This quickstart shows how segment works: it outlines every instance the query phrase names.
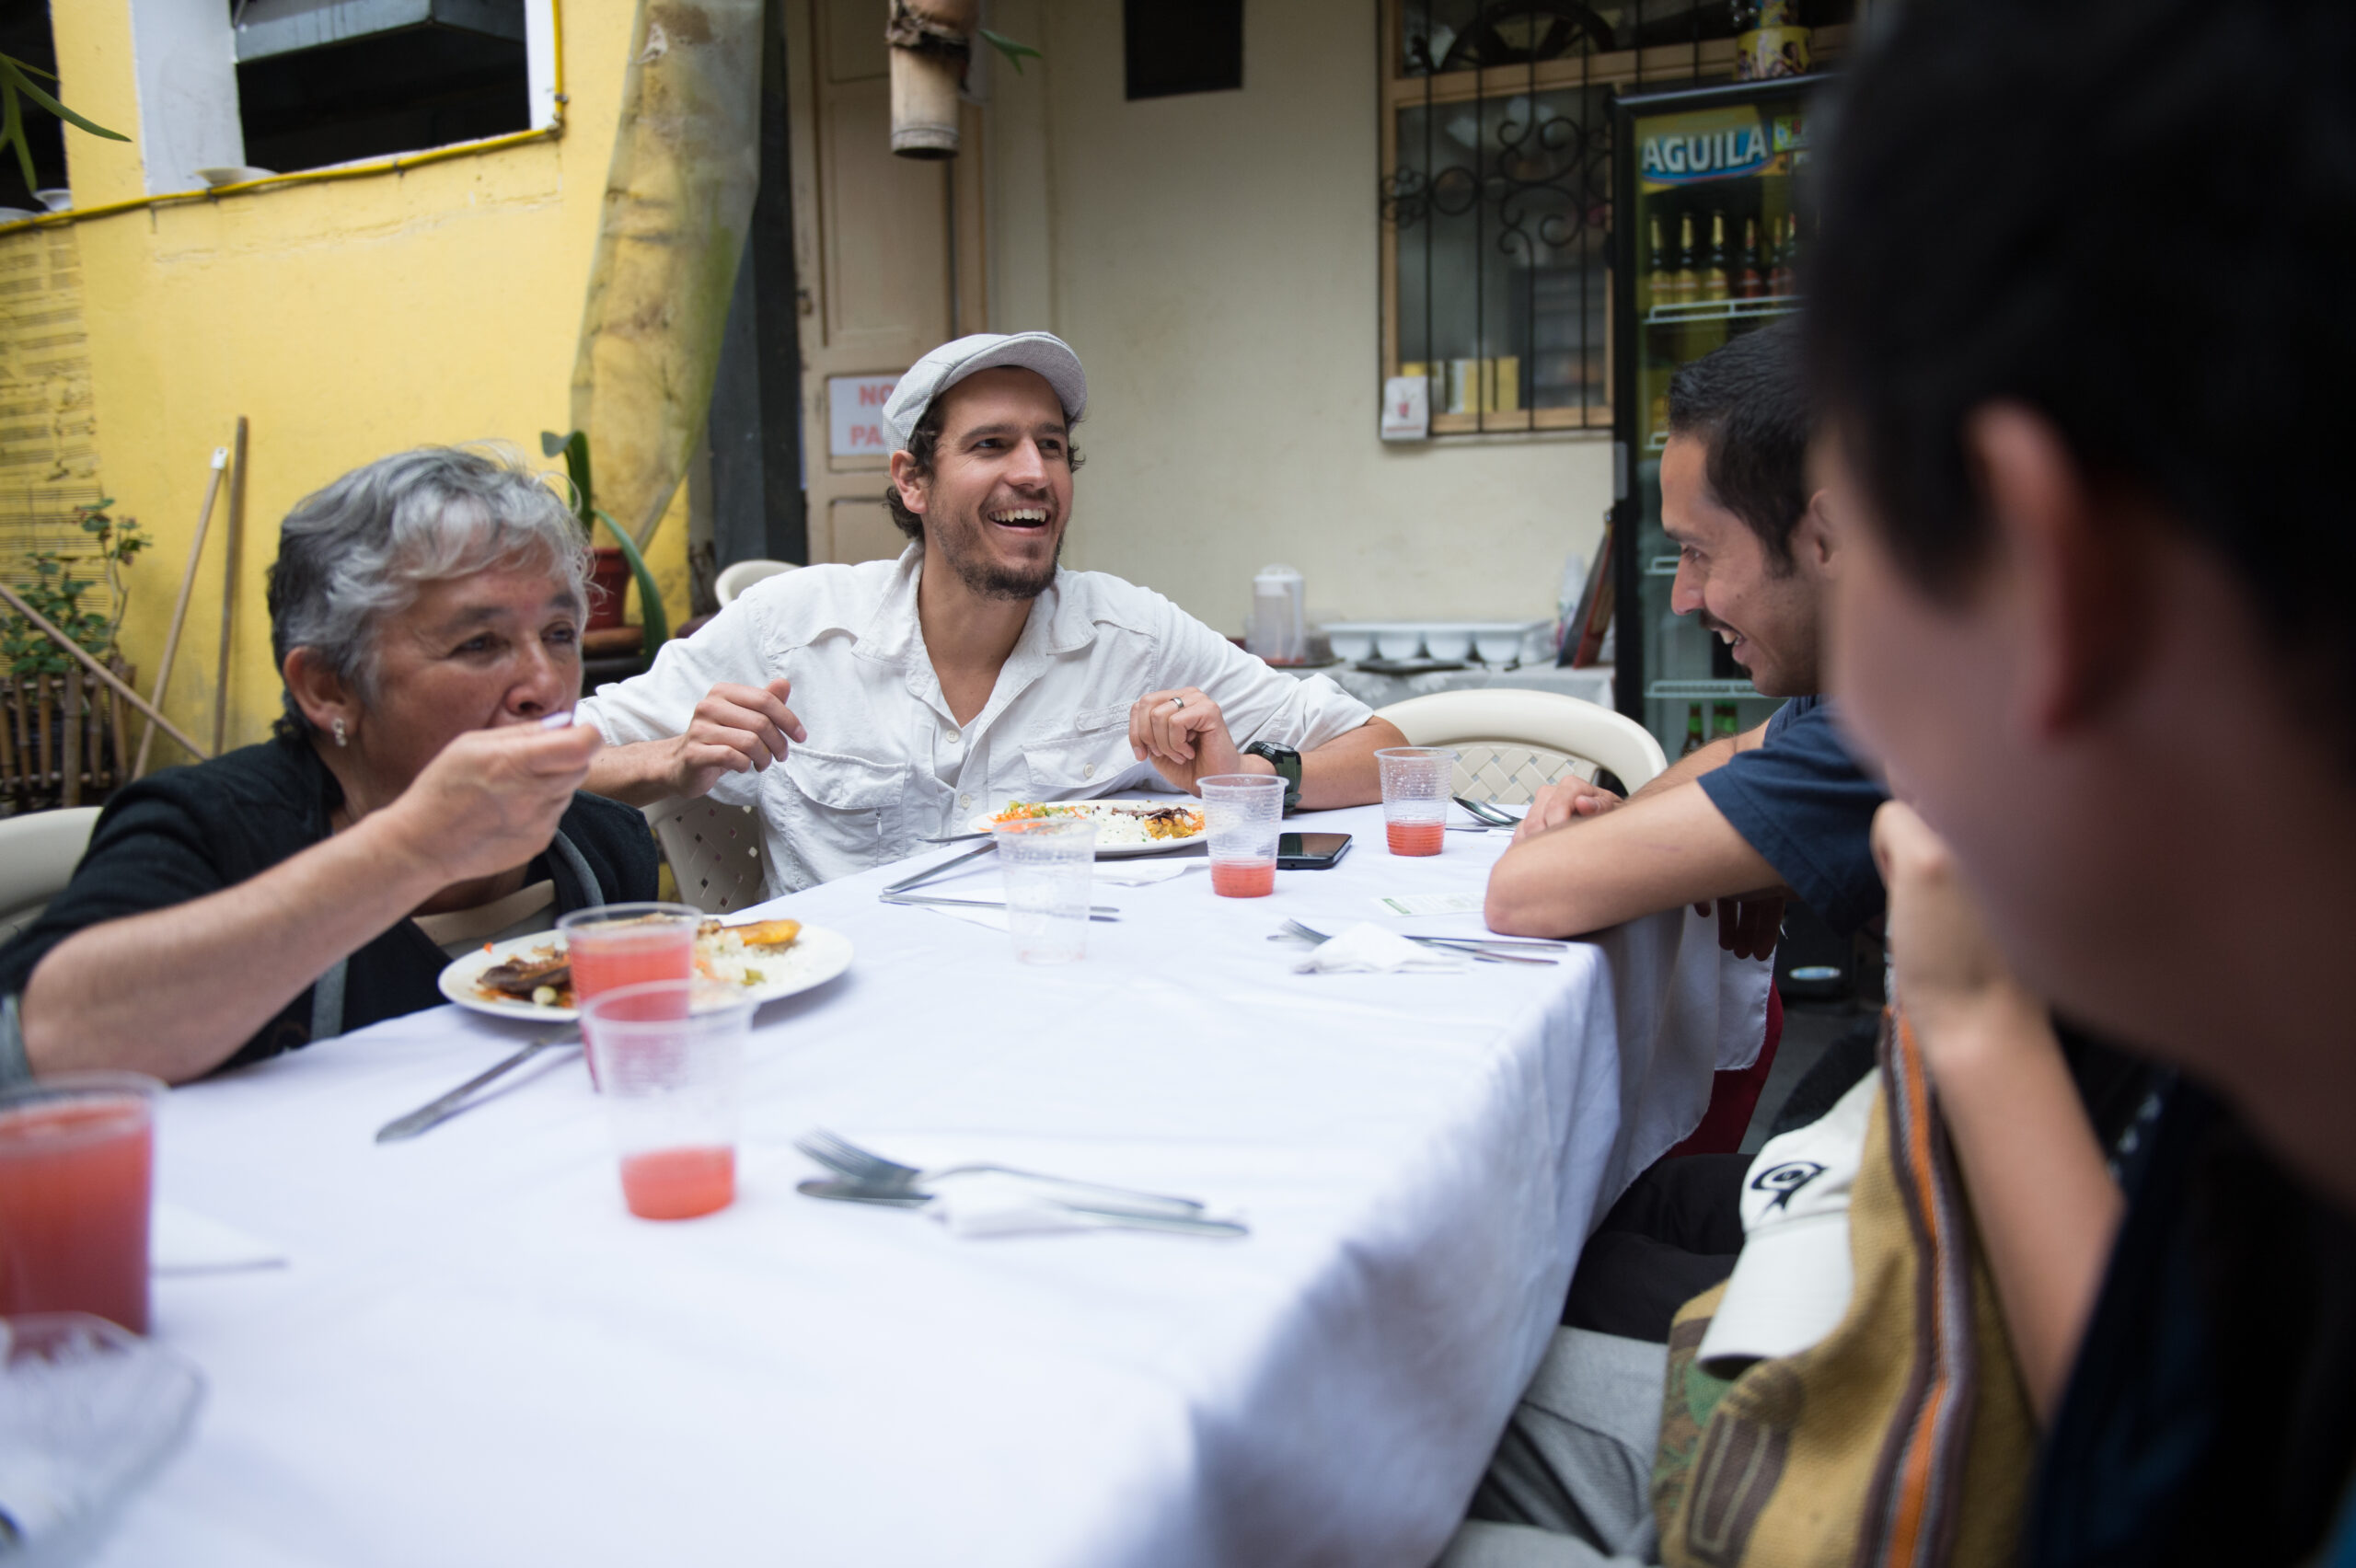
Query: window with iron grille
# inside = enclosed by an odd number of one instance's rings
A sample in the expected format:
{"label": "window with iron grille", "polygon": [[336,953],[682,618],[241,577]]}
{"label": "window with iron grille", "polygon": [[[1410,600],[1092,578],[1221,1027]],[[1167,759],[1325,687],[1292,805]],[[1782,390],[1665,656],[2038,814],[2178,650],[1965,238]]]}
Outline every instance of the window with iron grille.
{"label": "window with iron grille", "polygon": [[[1656,90],[1732,80],[1742,0],[1645,0],[1590,5],[1576,0],[1377,0],[1381,38],[1382,375],[1427,375],[1432,435],[1607,428],[1611,425],[1610,202],[1612,157],[1607,97],[1615,90]],[[1837,54],[1845,40],[1852,0],[1821,0],[1808,7],[1819,58]]]}

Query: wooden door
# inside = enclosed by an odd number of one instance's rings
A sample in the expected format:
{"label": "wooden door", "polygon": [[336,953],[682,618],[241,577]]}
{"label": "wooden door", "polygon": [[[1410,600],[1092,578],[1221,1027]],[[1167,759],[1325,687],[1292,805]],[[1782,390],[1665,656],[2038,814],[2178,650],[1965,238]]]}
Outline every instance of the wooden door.
{"label": "wooden door", "polygon": [[981,110],[964,107],[961,156],[941,163],[902,158],[890,152],[887,51],[884,40],[888,0],[786,0],[792,123],[796,259],[801,285],[799,326],[810,560],[850,562],[896,556],[904,544],[881,499],[888,476],[888,453],[837,454],[831,441],[829,379],[897,375],[940,342],[985,329]]}

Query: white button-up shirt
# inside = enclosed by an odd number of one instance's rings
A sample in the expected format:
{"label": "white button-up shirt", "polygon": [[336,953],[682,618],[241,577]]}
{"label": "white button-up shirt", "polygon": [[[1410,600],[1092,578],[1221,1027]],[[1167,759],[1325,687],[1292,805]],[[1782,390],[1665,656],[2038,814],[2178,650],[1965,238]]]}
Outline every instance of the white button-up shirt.
{"label": "white button-up shirt", "polygon": [[922,640],[916,596],[922,551],[913,546],[895,561],[807,567],[758,582],[691,638],[665,644],[646,674],[601,688],[577,709],[613,744],[671,738],[686,729],[697,703],[719,682],[761,685],[782,674],[810,740],[762,772],[724,775],[710,794],[721,802],[758,808],[768,861],[768,891],[772,896],[900,859],[922,848],[921,836],[964,831],[972,817],[1010,801],[1103,798],[1138,789],[1169,790],[1150,763],[1133,759],[1126,732],[1131,704],[1149,691],[1195,686],[1218,703],[1239,748],[1258,739],[1308,752],[1367,722],[1372,711],[1322,675],[1299,679],[1271,669],[1155,593],[1106,574],[1061,571],[1037,600],[983,710],[962,729],[952,715]]}

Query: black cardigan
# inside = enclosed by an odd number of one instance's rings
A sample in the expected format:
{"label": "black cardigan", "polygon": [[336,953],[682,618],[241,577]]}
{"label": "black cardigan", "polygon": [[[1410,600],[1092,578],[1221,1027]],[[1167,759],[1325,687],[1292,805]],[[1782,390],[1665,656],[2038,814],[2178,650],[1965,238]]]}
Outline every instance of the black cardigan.
{"label": "black cardigan", "polygon": [[[87,926],[189,902],[246,881],[329,836],[329,813],[343,800],[341,787],[307,741],[282,738],[237,750],[202,765],[168,769],[124,788],[109,802],[70,883],[34,923],[0,950],[0,994],[10,1014],[0,1032],[12,1036],[16,999],[44,954]],[[651,899],[657,895],[658,855],[648,825],[638,810],[598,797],[578,793],[560,822],[559,839],[531,863],[526,881],[553,880],[558,914],[599,904]],[[436,981],[448,958],[412,920],[403,917],[352,954],[344,967],[341,1027],[344,1032],[442,1003]],[[248,1063],[311,1043],[315,986],[298,996],[222,1065],[225,1067]]]}

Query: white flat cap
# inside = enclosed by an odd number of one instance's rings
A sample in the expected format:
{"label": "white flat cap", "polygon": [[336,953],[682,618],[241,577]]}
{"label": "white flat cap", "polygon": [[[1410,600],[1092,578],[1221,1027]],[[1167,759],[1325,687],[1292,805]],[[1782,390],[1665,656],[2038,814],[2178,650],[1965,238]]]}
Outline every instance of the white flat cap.
{"label": "white flat cap", "polygon": [[980,333],[960,338],[929,352],[899,379],[883,411],[883,421],[896,451],[907,449],[914,431],[935,398],[952,386],[981,370],[1007,367],[1027,369],[1043,376],[1055,390],[1069,421],[1077,421],[1084,412],[1087,399],[1085,375],[1076,353],[1059,338],[1043,330],[1011,334]]}

